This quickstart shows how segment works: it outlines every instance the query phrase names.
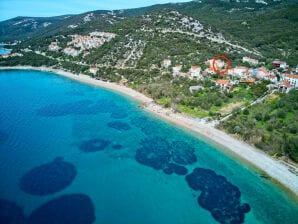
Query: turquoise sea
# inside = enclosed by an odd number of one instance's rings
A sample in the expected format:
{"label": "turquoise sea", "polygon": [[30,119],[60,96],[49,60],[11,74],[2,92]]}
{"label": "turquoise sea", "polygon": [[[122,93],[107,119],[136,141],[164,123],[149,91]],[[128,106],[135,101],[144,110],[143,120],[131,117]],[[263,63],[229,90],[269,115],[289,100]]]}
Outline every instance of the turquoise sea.
{"label": "turquoise sea", "polygon": [[0,45],[0,55],[4,54],[8,54],[12,51],[7,49],[6,49],[2,47],[4,46]]}
{"label": "turquoise sea", "polygon": [[290,195],[247,165],[232,158],[220,149],[213,146],[197,136],[164,121],[140,109],[138,103],[126,97],[113,92],[67,79],[51,73],[17,70],[0,72],[0,223],[52,224],[59,223],[133,224],[185,224],[240,223],[265,224],[298,223],[298,204]]}

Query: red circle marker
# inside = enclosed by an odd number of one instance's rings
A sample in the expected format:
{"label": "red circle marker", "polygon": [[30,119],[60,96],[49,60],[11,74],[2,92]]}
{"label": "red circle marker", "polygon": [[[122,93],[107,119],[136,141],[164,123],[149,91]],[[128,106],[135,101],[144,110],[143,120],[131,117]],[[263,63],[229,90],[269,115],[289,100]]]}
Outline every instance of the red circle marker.
{"label": "red circle marker", "polygon": [[[226,73],[230,69],[231,65],[231,63],[228,57],[224,55],[217,55],[219,56],[215,56],[213,59],[212,64],[212,68],[214,72],[220,75],[222,75]],[[221,71],[220,70],[216,68],[215,63],[217,59],[224,59],[227,63],[228,64],[225,70]]]}

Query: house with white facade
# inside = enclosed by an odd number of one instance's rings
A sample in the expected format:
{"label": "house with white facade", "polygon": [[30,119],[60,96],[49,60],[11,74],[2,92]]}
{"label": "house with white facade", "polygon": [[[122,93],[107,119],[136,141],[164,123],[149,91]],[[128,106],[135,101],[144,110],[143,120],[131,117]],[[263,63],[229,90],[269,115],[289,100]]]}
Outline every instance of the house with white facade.
{"label": "house with white facade", "polygon": [[173,70],[173,75],[176,76],[180,74],[182,67],[182,65],[177,65],[172,68]]}
{"label": "house with white facade", "polygon": [[60,47],[59,47],[57,42],[51,42],[51,43],[48,47],[49,51],[58,51],[62,48]]}
{"label": "house with white facade", "polygon": [[278,86],[279,90],[285,93],[287,93],[294,87],[287,81],[280,81],[278,84]]}
{"label": "house with white facade", "polygon": [[296,88],[297,86],[298,88],[298,75],[292,74],[283,74],[282,77],[283,80],[289,82],[291,85],[292,86]]}
{"label": "house with white facade", "polygon": [[199,79],[201,75],[201,67],[199,66],[192,66],[189,71],[190,73],[191,78],[194,79]]}
{"label": "house with white facade", "polygon": [[171,60],[169,59],[164,59],[161,64],[162,67],[167,68],[170,66],[171,66]]}
{"label": "house with white facade", "polygon": [[96,74],[98,70],[96,67],[92,67],[89,69],[90,73],[92,73],[93,75],[97,75]]}
{"label": "house with white facade", "polygon": [[248,68],[243,66],[236,66],[234,69],[234,75],[237,76],[242,77],[242,78],[247,76],[248,74]]}
{"label": "house with white facade", "polygon": [[66,54],[74,57],[79,55],[80,53],[81,52],[73,48],[69,47],[66,48],[62,51]]}
{"label": "house with white facade", "polygon": [[264,80],[267,80],[271,82],[272,83],[277,83],[278,81],[276,76],[270,75],[268,75],[264,77]]}
{"label": "house with white facade", "polygon": [[272,65],[276,68],[283,68],[283,69],[287,68],[287,63],[283,61],[278,60],[274,60],[272,63]]}
{"label": "house with white facade", "polygon": [[190,86],[189,89],[190,93],[193,93],[204,89],[204,87],[199,85],[195,86]]}
{"label": "house with white facade", "polygon": [[229,88],[233,85],[229,82],[229,80],[220,79],[216,81],[216,86],[220,87],[221,91],[222,90],[231,89]]}

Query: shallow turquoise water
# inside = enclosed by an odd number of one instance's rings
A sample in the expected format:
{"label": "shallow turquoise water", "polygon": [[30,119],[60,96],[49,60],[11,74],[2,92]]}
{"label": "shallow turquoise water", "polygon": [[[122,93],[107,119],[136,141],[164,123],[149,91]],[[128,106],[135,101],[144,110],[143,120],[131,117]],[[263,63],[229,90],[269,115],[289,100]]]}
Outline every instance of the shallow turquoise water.
{"label": "shallow turquoise water", "polygon": [[[237,187],[241,193],[241,204],[248,203],[252,210],[245,214],[245,223],[298,223],[298,205],[283,191],[266,179],[260,177],[258,172],[241,163],[236,161],[214,147],[177,127],[165,122],[138,108],[137,103],[121,95],[102,89],[80,83],[49,73],[30,71],[0,71],[0,198],[13,202],[23,208],[26,218],[38,208],[53,199],[64,195],[81,193],[89,197],[94,207],[95,223],[134,223],[138,224],[155,223],[218,223],[208,210],[198,204],[197,199],[201,192],[193,190],[188,184],[184,175],[172,174],[168,175],[160,169],[155,169],[136,161],[136,153],[142,146],[144,140],[151,139],[152,148],[162,139],[170,143],[180,141],[194,148],[197,162],[182,166],[188,169],[188,175],[195,168],[205,168],[225,177],[227,181]],[[31,183],[25,182],[33,192],[28,192],[20,183],[25,174],[34,168],[53,162],[58,157],[74,166],[77,173],[71,183],[59,190],[55,190],[54,183],[61,184],[59,174],[55,173],[56,178],[49,182],[47,190],[51,188],[54,192],[42,195],[35,194]],[[82,151],[84,144],[94,140],[101,139],[92,146],[105,148],[98,151]],[[88,144],[87,150],[91,150]],[[107,145],[101,144],[106,141]]]}
{"label": "shallow turquoise water", "polygon": [[0,55],[5,54],[7,54],[11,52],[10,50],[6,49],[5,50],[1,44],[0,47]]}

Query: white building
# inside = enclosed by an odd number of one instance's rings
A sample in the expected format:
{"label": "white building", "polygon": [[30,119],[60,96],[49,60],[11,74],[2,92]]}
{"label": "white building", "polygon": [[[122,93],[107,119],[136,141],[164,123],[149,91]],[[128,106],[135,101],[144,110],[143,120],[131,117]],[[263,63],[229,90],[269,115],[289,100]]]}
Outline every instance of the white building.
{"label": "white building", "polygon": [[246,77],[248,73],[248,68],[243,66],[236,66],[234,69],[234,75],[237,76],[242,77]]}
{"label": "white building", "polygon": [[283,69],[287,68],[287,63],[283,61],[277,60],[276,60],[272,62],[272,65],[277,68],[283,68]]}
{"label": "white building", "polygon": [[201,67],[199,66],[192,66],[189,71],[190,73],[191,78],[194,79],[199,79],[201,74]]}
{"label": "white building", "polygon": [[254,65],[255,66],[259,64],[259,61],[258,60],[247,57],[243,57],[242,60],[244,62],[246,62],[250,64],[250,65]]}
{"label": "white building", "polygon": [[189,89],[190,93],[195,93],[193,92],[199,91],[204,89],[204,87],[198,85],[196,86],[190,86]]}
{"label": "white building", "polygon": [[171,60],[169,59],[164,59],[161,64],[163,66],[161,67],[168,68],[170,65],[171,67]]}
{"label": "white building", "polygon": [[57,42],[51,42],[51,43],[48,47],[49,51],[57,51],[61,49],[61,47],[59,47]]}
{"label": "white building", "polygon": [[283,80],[289,82],[291,85],[292,86],[296,88],[297,86],[298,88],[298,75],[290,74],[283,74],[282,77]]}
{"label": "white building", "polygon": [[96,74],[98,70],[96,67],[92,67],[89,69],[90,73],[92,73],[93,75],[97,75]]}
{"label": "white building", "polygon": [[278,81],[276,76],[268,75],[264,77],[264,79],[269,81],[273,83],[277,83]]}
{"label": "white building", "polygon": [[172,68],[173,70],[173,75],[176,76],[174,75],[179,75],[180,71],[181,73],[182,65],[177,65]]}
{"label": "white building", "polygon": [[220,79],[216,81],[216,86],[219,86],[221,90],[225,90],[231,87],[231,83],[229,83],[229,80],[226,80]]}
{"label": "white building", "polygon": [[74,49],[75,48],[68,47],[66,48],[62,51],[66,54],[74,57],[79,55],[80,52],[79,51]]}
{"label": "white building", "polygon": [[287,81],[280,81],[278,85],[279,89],[283,92],[287,93],[293,88],[291,84]]}

